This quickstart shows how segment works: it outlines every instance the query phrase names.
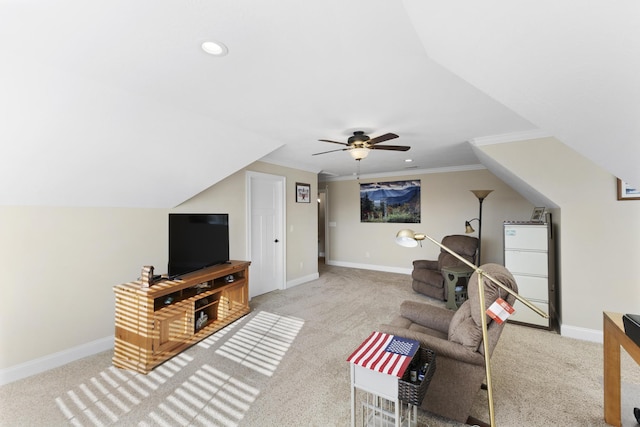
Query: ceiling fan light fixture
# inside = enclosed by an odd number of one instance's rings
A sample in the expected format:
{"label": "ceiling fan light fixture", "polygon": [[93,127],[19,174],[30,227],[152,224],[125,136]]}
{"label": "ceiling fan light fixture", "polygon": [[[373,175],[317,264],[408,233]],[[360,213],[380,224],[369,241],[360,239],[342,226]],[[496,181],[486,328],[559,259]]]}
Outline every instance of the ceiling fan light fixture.
{"label": "ceiling fan light fixture", "polygon": [[353,136],[349,138],[347,143],[325,139],[321,139],[318,141],[346,146],[346,148],[330,150],[328,151],[312,154],[313,156],[323,154],[340,151],[349,151],[352,158],[359,161],[367,157],[370,150],[375,149],[379,150],[402,151],[407,151],[411,148],[409,146],[391,145],[387,145],[377,144],[393,139],[398,138],[398,135],[391,133],[387,133],[376,137],[372,139],[361,131],[355,131]]}
{"label": "ceiling fan light fixture", "polygon": [[362,145],[366,142],[370,140],[369,136],[364,134],[364,131],[355,131],[353,136],[351,136],[348,140],[348,144],[351,145]]}
{"label": "ceiling fan light fixture", "polygon": [[359,147],[349,150],[350,155],[356,160],[360,160],[366,158],[368,155],[370,150],[367,148],[362,147]]}

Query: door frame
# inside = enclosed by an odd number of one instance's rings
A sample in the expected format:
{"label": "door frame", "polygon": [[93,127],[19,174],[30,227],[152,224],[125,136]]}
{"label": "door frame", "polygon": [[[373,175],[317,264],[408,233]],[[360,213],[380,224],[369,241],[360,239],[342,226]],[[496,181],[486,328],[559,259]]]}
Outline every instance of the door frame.
{"label": "door frame", "polygon": [[324,227],[324,254],[325,264],[327,264],[329,260],[330,256],[330,247],[329,240],[330,242],[329,229],[329,187],[326,183],[324,188],[320,188],[320,184],[318,184],[318,193],[324,194],[324,204],[322,207],[324,211],[324,224],[321,225]]}
{"label": "door frame", "polygon": [[263,180],[274,181],[279,184],[282,197],[281,205],[279,208],[281,212],[281,222],[280,226],[282,231],[282,235],[280,239],[282,245],[280,245],[282,264],[279,268],[281,268],[281,272],[282,282],[278,284],[278,289],[286,289],[286,233],[287,232],[286,225],[286,177],[278,175],[252,171],[246,171],[245,175],[246,191],[246,240],[246,254],[245,259],[251,260],[252,246],[252,202],[252,184],[254,180]]}

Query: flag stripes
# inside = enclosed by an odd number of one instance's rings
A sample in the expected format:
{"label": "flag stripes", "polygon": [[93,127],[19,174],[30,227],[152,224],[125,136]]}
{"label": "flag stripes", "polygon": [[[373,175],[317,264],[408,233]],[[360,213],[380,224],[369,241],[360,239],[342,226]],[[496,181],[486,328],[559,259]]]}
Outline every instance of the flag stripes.
{"label": "flag stripes", "polygon": [[347,361],[362,367],[401,378],[419,347],[419,342],[417,341],[378,332],[373,332],[349,357]]}

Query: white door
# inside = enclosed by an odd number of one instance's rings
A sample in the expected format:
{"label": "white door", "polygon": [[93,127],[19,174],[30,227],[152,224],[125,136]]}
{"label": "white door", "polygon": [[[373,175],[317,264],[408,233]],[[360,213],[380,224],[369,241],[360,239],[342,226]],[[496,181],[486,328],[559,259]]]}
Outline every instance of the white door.
{"label": "white door", "polygon": [[278,289],[284,289],[285,253],[284,230],[284,199],[285,177],[253,172],[247,172],[248,192],[248,242],[249,258],[251,262],[249,293],[250,298]]}

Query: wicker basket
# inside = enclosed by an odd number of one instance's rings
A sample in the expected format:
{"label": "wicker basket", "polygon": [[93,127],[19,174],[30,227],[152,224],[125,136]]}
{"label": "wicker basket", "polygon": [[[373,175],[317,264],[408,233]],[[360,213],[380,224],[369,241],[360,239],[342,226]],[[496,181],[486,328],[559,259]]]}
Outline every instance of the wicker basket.
{"label": "wicker basket", "polygon": [[422,366],[426,361],[429,364],[425,373],[423,380],[415,383],[410,381],[410,370],[407,369],[402,378],[398,380],[398,397],[400,401],[414,405],[419,406],[421,405],[436,368],[436,356],[433,351],[422,347],[420,348],[414,357],[414,362],[417,362],[417,366]]}

